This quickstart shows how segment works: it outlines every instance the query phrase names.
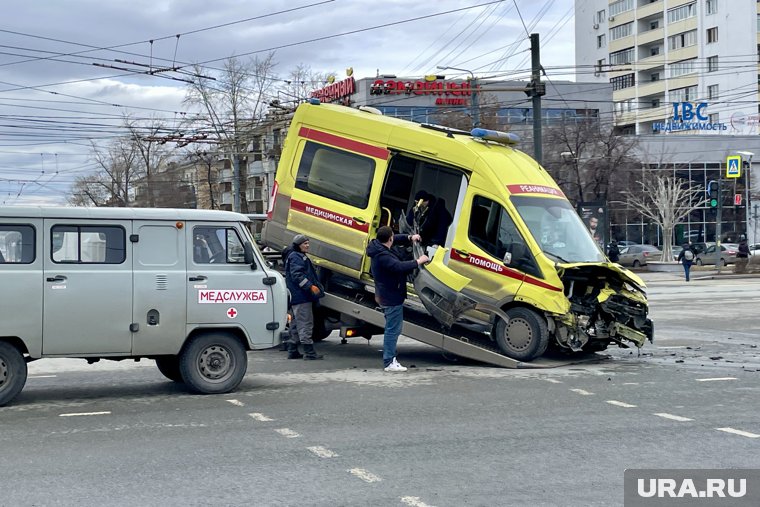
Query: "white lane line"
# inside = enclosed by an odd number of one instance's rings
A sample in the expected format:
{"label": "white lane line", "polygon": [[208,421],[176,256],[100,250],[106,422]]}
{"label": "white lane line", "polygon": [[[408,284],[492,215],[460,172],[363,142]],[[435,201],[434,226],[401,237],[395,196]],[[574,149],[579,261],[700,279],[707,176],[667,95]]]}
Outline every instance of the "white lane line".
{"label": "white lane line", "polygon": [[656,347],[656,348],[664,350],[677,349],[684,349],[688,346],[658,346],[660,347]]}
{"label": "white lane line", "polygon": [[33,376],[28,376],[27,379],[46,378],[54,378],[58,376],[56,375],[35,375]]}
{"label": "white lane line", "polygon": [[261,422],[266,422],[273,421],[273,419],[266,416],[260,413],[250,413],[249,416],[255,420]]}
{"label": "white lane line", "polygon": [[[562,382],[555,379],[546,378],[545,381],[556,384],[561,384]],[[413,497],[403,497],[406,498],[415,498]]]}
{"label": "white lane line", "polygon": [[301,435],[294,431],[287,428],[281,428],[279,429],[275,429],[274,431],[287,438],[297,438],[301,436]]}
{"label": "white lane line", "polygon": [[360,479],[368,483],[380,482],[382,479],[366,470],[357,468],[353,469],[349,469],[348,472]]}
{"label": "white lane line", "polygon": [[574,392],[581,395],[587,396],[594,395],[594,393],[581,389],[570,389],[570,391]]}
{"label": "white lane line", "polygon": [[411,507],[434,507],[421,501],[422,500],[418,497],[411,496],[407,496],[400,499],[402,503]]}
{"label": "white lane line", "polygon": [[740,430],[735,429],[730,427],[726,427],[722,428],[716,428],[716,430],[738,435],[750,438],[760,438],[760,435]]}
{"label": "white lane line", "polygon": [[307,447],[307,450],[322,458],[331,458],[340,456],[338,454],[322,446],[314,446],[310,447]]}
{"label": "white lane line", "polygon": [[627,383],[623,383],[623,385],[640,385],[640,383],[638,382],[625,382]]}
{"label": "white lane line", "polygon": [[718,378],[709,378],[695,379],[696,381],[701,382],[720,381],[724,381],[735,380],[738,378],[734,377],[722,377]]}
{"label": "white lane line", "polygon": [[241,407],[244,406],[244,403],[240,402],[239,400],[233,399],[231,399],[225,400],[233,405]]}
{"label": "white lane line", "polygon": [[107,415],[111,414],[111,411],[102,411],[98,412],[78,413],[69,413],[59,414],[60,417],[67,417],[86,416]]}
{"label": "white lane line", "polygon": [[607,400],[606,402],[609,404],[625,408],[634,408],[637,406],[623,402],[614,400]]}
{"label": "white lane line", "polygon": [[653,415],[667,419],[683,422],[689,421],[693,421],[693,419],[666,413],[654,413]]}

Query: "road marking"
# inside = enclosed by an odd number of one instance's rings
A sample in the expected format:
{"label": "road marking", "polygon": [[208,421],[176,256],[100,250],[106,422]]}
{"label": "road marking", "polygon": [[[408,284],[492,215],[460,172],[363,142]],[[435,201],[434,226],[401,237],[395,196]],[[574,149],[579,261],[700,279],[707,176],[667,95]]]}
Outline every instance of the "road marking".
{"label": "road marking", "polygon": [[245,404],[239,401],[240,400],[232,399],[225,400],[233,405],[242,407]]}
{"label": "road marking", "polygon": [[627,383],[623,383],[623,385],[640,385],[640,383],[638,382],[625,382]]}
{"label": "road marking", "polygon": [[750,438],[760,438],[760,435],[735,429],[730,427],[725,427],[723,428],[716,428],[716,430],[747,437]]}
{"label": "road marking", "polygon": [[297,438],[301,435],[294,431],[287,428],[282,428],[280,429],[275,429],[276,432],[283,436],[287,438]]}
{"label": "road marking", "polygon": [[99,412],[77,413],[69,413],[59,414],[60,417],[66,417],[87,416],[104,415],[108,415],[112,413],[109,411],[101,411]]}
{"label": "road marking", "polygon": [[267,422],[272,421],[274,420],[260,413],[250,413],[249,416],[253,418],[255,420],[261,422]]}
{"label": "road marking", "polygon": [[571,389],[569,390],[578,394],[586,396],[593,395],[594,395],[594,393],[581,389]]}
{"label": "road marking", "polygon": [[312,447],[307,447],[308,450],[313,453],[319,457],[324,458],[329,458],[338,457],[338,454],[324,447],[320,446],[314,446]]}
{"label": "road marking", "polygon": [[368,483],[380,482],[382,479],[366,470],[357,468],[348,470],[349,473],[362,480]]}
{"label": "road marking", "polygon": [[723,377],[719,378],[712,378],[694,379],[699,382],[720,381],[736,380],[738,378],[732,377]]}
{"label": "road marking", "polygon": [[421,501],[420,497],[407,496],[405,497],[401,497],[401,502],[411,507],[433,507]]}
{"label": "road marking", "polygon": [[688,346],[658,346],[660,347],[656,347],[656,348],[664,350],[673,349],[684,349]]}
{"label": "road marking", "polygon": [[664,418],[677,421],[684,422],[689,421],[693,421],[693,419],[666,413],[654,413],[653,415]]}
{"label": "road marking", "polygon": [[32,376],[28,376],[27,378],[29,379],[44,378],[54,378],[58,376],[56,375],[36,375]]}
{"label": "road marking", "polygon": [[634,408],[637,406],[623,402],[614,400],[607,400],[606,402],[609,404],[625,408]]}
{"label": "road marking", "polygon": [[[556,384],[561,384],[562,382],[555,379],[546,378],[545,381]],[[413,497],[403,497],[406,498],[415,498]]]}

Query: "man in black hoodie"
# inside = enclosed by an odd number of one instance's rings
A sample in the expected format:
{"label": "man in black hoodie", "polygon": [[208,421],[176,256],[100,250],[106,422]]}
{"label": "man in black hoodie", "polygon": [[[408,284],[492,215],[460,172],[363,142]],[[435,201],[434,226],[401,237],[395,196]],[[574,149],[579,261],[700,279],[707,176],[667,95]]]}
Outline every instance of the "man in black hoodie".
{"label": "man in black hoodie", "polygon": [[407,295],[406,283],[407,275],[419,266],[426,263],[430,260],[427,255],[422,255],[415,260],[403,261],[391,250],[391,246],[396,242],[404,244],[410,241],[420,242],[420,235],[394,234],[390,227],[384,226],[378,229],[376,239],[372,240],[368,246],[366,251],[371,260],[371,272],[375,281],[375,297],[385,316],[385,323],[383,357],[385,372],[402,372],[408,370],[396,361],[396,346],[403,324],[403,303]]}

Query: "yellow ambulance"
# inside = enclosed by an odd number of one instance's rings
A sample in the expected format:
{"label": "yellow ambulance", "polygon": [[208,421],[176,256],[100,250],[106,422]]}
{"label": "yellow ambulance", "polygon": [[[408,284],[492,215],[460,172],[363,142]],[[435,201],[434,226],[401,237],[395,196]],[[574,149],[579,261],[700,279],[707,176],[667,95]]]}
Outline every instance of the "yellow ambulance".
{"label": "yellow ambulance", "polygon": [[640,346],[654,338],[643,281],[633,273],[608,261],[561,190],[544,168],[514,147],[516,135],[480,129],[469,132],[386,117],[371,108],[352,108],[315,102],[299,105],[290,126],[278,169],[261,241],[274,249],[287,248],[295,234],[304,233],[311,239],[311,255],[321,272],[353,280],[371,289],[372,281],[365,249],[379,227],[386,224],[401,232],[416,225],[405,220],[421,192],[434,196],[437,206],[443,206],[453,220],[440,241],[429,250],[433,261],[421,270],[414,283],[416,296],[446,329],[464,321],[481,324],[502,354],[524,362],[541,356],[549,346],[570,351],[601,351],[611,344]]}

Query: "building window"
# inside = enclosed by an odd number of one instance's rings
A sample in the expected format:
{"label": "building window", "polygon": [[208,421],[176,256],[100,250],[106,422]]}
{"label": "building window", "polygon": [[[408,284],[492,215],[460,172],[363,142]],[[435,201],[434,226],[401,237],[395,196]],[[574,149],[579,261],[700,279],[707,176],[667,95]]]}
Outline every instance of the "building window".
{"label": "building window", "polygon": [[650,56],[656,56],[660,54],[660,46],[650,47]]}
{"label": "building window", "polygon": [[609,15],[612,16],[628,11],[632,10],[634,6],[633,0],[619,0],[614,2],[609,5]]}
{"label": "building window", "polygon": [[718,41],[718,27],[714,27],[707,29],[707,43],[713,43]]}
{"label": "building window", "polygon": [[696,45],[697,41],[697,30],[690,30],[692,31],[683,32],[679,34],[672,36],[668,37],[668,44],[670,50],[676,50],[691,46]]}
{"label": "building window", "polygon": [[706,14],[709,15],[717,13],[718,9],[718,0],[706,0]]}
{"label": "building window", "polygon": [[714,114],[709,114],[709,122],[713,124],[719,123],[719,113],[712,113]]}
{"label": "building window", "polygon": [[669,92],[669,96],[670,102],[687,102],[695,100],[697,97],[697,86],[691,86],[689,87],[672,90]]}
{"label": "building window", "polygon": [[692,59],[688,60],[685,60],[671,64],[670,64],[668,68],[670,77],[675,77],[696,72],[695,71],[695,66],[694,66],[696,59]]}
{"label": "building window", "polygon": [[604,34],[600,34],[602,35],[597,36],[597,48],[602,48],[606,46],[606,35]]}
{"label": "building window", "polygon": [[708,64],[708,72],[713,72],[717,71],[719,66],[718,63],[718,57],[716,54],[715,56],[711,56],[707,58]]}
{"label": "building window", "polygon": [[614,27],[610,29],[610,36],[611,40],[616,40],[624,37],[631,36],[632,32],[633,23],[632,22]]}
{"label": "building window", "polygon": [[709,85],[708,88],[708,99],[710,100],[714,100],[719,98],[719,85],[715,84],[717,85]]}
{"label": "building window", "polygon": [[650,76],[650,81],[659,81],[660,79],[660,73],[658,72],[656,73],[652,73]]}
{"label": "building window", "polygon": [[654,30],[659,28],[659,20],[655,20],[655,21],[650,22],[650,30]]}
{"label": "building window", "polygon": [[651,106],[652,108],[656,108],[660,107],[660,99],[652,99],[651,104]]}
{"label": "building window", "polygon": [[602,23],[606,21],[606,11],[603,9],[596,12],[596,23]]}
{"label": "building window", "polygon": [[610,79],[610,83],[611,83],[613,87],[613,91],[627,88],[635,86],[635,74],[632,73]]}
{"label": "building window", "polygon": [[668,23],[673,23],[687,19],[696,16],[696,2],[691,2],[693,3],[686,4],[667,11],[667,15]]}
{"label": "building window", "polygon": [[758,15],[757,18],[757,31],[760,32],[760,15]]}
{"label": "building window", "polygon": [[611,52],[609,56],[610,60],[610,64],[615,65],[627,64],[633,61],[634,55],[634,48],[629,48],[624,50],[612,53]]}
{"label": "building window", "polygon": [[606,71],[605,66],[606,68],[606,58],[602,58],[602,59],[597,60],[595,71],[595,75]]}

